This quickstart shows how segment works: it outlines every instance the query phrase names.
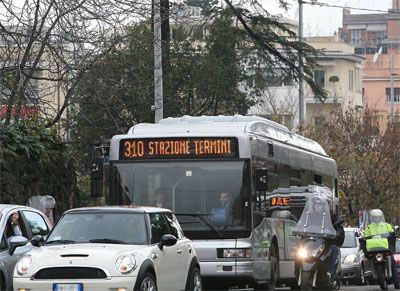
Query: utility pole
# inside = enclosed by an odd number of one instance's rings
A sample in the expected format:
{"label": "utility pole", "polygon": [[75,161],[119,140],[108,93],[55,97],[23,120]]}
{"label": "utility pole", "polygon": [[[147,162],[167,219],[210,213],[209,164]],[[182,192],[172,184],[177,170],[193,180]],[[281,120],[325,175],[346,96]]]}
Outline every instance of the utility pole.
{"label": "utility pole", "polygon": [[[305,127],[305,110],[304,89],[304,81],[303,76],[304,72],[303,61],[303,57],[302,52],[299,51],[298,58],[299,56],[299,70],[300,74],[299,79],[299,133],[302,135]],[[302,0],[298,0],[299,6],[299,27],[298,31],[299,35],[299,41],[303,43],[303,4]]]}
{"label": "utility pole", "polygon": [[390,122],[393,123],[394,121],[394,61],[393,46],[391,47],[390,64],[390,91],[391,105],[391,109]]}
{"label": "utility pole", "polygon": [[154,95],[155,101],[154,105],[155,117],[155,123],[159,122],[163,117],[163,87],[162,64],[162,50],[161,27],[161,17],[160,0],[154,0],[154,17],[153,15],[154,22],[154,26],[153,24],[154,30]]}

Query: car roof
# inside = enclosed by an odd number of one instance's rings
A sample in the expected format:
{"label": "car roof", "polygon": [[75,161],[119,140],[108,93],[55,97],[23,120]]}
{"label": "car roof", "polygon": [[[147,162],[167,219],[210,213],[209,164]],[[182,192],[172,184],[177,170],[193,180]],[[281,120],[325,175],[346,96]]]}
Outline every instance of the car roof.
{"label": "car roof", "polygon": [[77,213],[98,212],[121,212],[142,213],[161,213],[159,212],[168,213],[172,213],[172,211],[168,209],[156,207],[144,206],[136,206],[130,205],[128,206],[105,206],[87,207],[77,208],[66,211],[65,213]]}
{"label": "car roof", "polygon": [[0,212],[5,212],[10,211],[17,208],[20,209],[26,209],[38,211],[41,212],[38,209],[27,206],[22,205],[6,204],[0,204]]}
{"label": "car roof", "polygon": [[344,230],[347,231],[352,231],[357,232],[355,231],[360,231],[360,229],[359,228],[351,227],[345,227]]}

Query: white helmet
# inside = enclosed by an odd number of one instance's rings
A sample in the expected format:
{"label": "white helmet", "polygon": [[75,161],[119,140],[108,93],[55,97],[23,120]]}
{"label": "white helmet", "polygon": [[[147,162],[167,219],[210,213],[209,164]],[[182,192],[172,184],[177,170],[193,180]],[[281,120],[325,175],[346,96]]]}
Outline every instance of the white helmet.
{"label": "white helmet", "polygon": [[47,196],[43,196],[40,200],[41,203],[44,208],[55,208],[55,203],[56,205],[55,199],[51,196],[49,195],[45,195]]}
{"label": "white helmet", "polygon": [[384,221],[384,217],[383,212],[379,209],[375,209],[371,210],[369,214],[371,218],[372,222],[373,222],[377,223],[382,222]]}

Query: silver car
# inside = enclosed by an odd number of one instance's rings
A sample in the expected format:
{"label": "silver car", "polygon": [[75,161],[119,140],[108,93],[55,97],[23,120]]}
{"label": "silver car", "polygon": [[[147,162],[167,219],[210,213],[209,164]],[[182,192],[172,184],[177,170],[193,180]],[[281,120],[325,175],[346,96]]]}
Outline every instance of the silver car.
{"label": "silver car", "polygon": [[29,243],[34,235],[39,235],[46,236],[50,230],[50,224],[46,216],[41,212],[33,208],[23,206],[0,204],[0,231],[1,235],[0,250],[0,290],[12,290],[12,280],[14,268],[18,260],[22,255],[31,250],[34,247]]}
{"label": "silver car", "polygon": [[341,269],[342,273],[343,281],[360,285],[364,285],[368,282],[372,281],[372,272],[371,267],[368,260],[365,256],[360,246],[359,239],[361,236],[361,230],[354,228],[345,228],[345,239],[343,244],[341,248]]}

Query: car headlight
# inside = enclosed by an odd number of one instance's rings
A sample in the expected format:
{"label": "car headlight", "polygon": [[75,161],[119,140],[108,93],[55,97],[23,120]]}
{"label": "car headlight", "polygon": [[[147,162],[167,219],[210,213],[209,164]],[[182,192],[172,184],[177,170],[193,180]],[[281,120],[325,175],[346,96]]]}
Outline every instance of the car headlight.
{"label": "car headlight", "polygon": [[359,261],[357,255],[353,254],[350,254],[346,256],[343,261],[343,264],[348,265],[357,263]]}
{"label": "car headlight", "polygon": [[28,273],[33,263],[33,260],[31,255],[24,255],[19,261],[17,265],[17,273],[20,275],[24,275]]}
{"label": "car headlight", "polygon": [[308,257],[308,254],[307,249],[301,247],[301,248],[298,249],[297,253],[297,257],[301,259],[304,259]]}
{"label": "car headlight", "polygon": [[116,263],[115,261],[115,266],[118,272],[119,272],[122,274],[126,274],[132,271],[136,268],[136,261],[135,256],[134,256],[130,254],[126,254],[128,255],[123,255],[117,258]]}
{"label": "car headlight", "polygon": [[245,248],[241,249],[238,248],[234,249],[223,249],[223,257],[226,258],[251,258],[252,254],[252,250],[248,248]]}

